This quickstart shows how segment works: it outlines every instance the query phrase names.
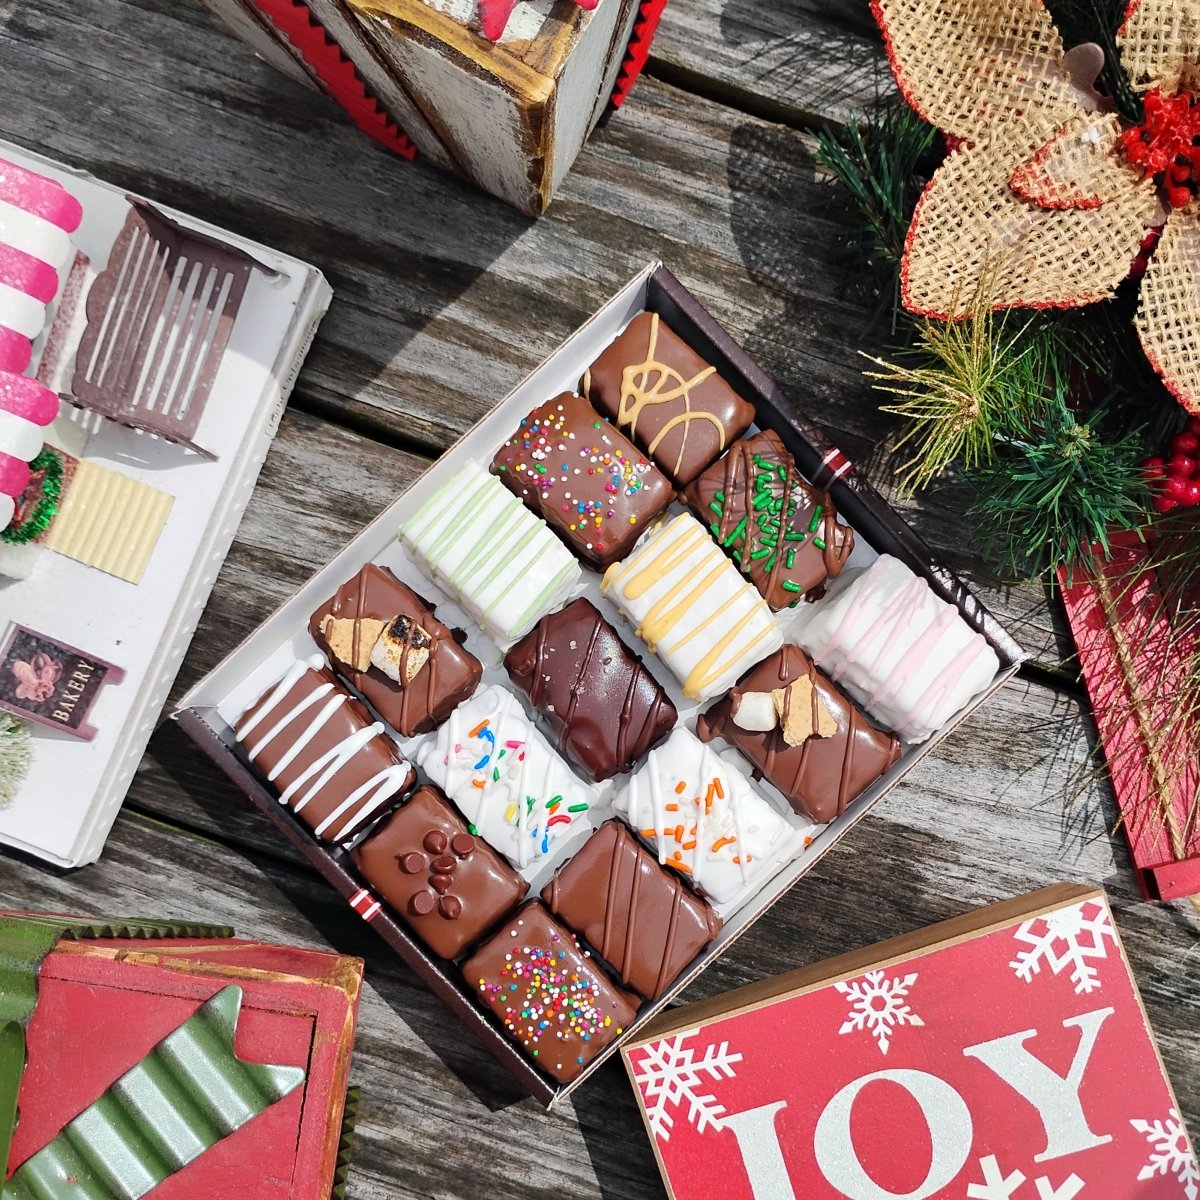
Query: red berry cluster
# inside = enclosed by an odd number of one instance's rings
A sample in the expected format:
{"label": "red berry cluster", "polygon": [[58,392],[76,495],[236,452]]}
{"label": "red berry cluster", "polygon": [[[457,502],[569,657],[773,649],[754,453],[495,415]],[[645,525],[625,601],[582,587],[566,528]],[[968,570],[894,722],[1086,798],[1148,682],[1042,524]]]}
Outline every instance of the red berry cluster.
{"label": "red berry cluster", "polygon": [[1200,180],[1200,105],[1185,93],[1165,98],[1158,89],[1151,89],[1144,97],[1144,123],[1124,131],[1121,139],[1127,158],[1161,183],[1167,201],[1173,209],[1183,207],[1190,203]]}
{"label": "red berry cluster", "polygon": [[1155,494],[1151,503],[1157,512],[1165,514],[1179,507],[1200,505],[1200,416],[1193,416],[1188,419],[1185,429],[1170,440],[1167,455],[1151,457],[1143,463],[1143,473]]}

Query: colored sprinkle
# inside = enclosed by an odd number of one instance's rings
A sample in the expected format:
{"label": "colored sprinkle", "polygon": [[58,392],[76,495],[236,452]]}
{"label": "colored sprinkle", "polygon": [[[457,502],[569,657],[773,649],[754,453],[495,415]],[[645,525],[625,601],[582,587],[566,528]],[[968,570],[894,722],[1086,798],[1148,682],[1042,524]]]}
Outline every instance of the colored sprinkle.
{"label": "colored sprinkle", "polygon": [[782,583],[782,588],[786,591],[794,593],[798,593],[802,590],[798,584],[790,580],[784,580]]}

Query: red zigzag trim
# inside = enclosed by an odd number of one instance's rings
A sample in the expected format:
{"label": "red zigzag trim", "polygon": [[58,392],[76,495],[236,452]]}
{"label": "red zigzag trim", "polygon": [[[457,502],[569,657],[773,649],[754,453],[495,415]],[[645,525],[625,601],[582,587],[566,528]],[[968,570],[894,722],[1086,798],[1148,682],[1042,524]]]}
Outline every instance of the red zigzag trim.
{"label": "red zigzag trim", "polygon": [[418,149],[388,115],[366,86],[353,64],[317,21],[303,0],[255,0],[259,9],[289,41],[313,70],[329,95],[343,107],[357,128],[409,161],[416,157]]}
{"label": "red zigzag trim", "polygon": [[620,107],[626,100],[634,84],[646,66],[652,42],[669,0],[642,0],[641,7],[611,100],[614,107]]}

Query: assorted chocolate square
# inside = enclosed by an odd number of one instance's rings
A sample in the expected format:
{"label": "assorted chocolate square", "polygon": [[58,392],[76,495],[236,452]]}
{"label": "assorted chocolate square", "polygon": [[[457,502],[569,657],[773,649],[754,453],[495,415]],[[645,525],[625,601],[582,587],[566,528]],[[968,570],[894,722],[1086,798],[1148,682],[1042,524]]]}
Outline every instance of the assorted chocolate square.
{"label": "assorted chocolate square", "polygon": [[[485,467],[470,460],[403,520],[399,538],[421,571],[448,592],[501,652],[509,683],[484,682],[485,667],[427,600],[384,566],[368,562],[312,613],[307,629],[322,654],[290,665],[236,721],[235,738],[283,803],[438,957],[459,962],[465,985],[542,1070],[562,1084],[573,1079],[635,1018],[641,1002],[659,1000],[719,934],[723,919],[812,842],[813,827],[835,819],[898,760],[904,741],[922,741],[989,682],[1000,665],[988,644],[904,565],[884,554],[866,571],[847,570],[856,541],[827,494],[804,479],[777,433],[753,431],[754,409],[655,313],[642,313],[594,362],[575,391],[556,396],[528,414]],[[684,725],[672,694],[582,590],[589,576],[693,703],[716,702]],[[786,806],[753,786],[750,775],[776,789]],[[525,901],[533,880],[541,898]]]}

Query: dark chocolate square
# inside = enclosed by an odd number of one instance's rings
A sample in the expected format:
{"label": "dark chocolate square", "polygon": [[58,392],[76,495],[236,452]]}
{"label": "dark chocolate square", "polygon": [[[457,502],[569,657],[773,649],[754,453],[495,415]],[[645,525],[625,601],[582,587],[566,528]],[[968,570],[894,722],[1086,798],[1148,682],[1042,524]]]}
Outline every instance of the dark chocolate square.
{"label": "dark chocolate square", "polygon": [[522,689],[555,731],[559,745],[596,783],[629,770],[674,727],[678,716],[675,706],[639,658],[626,647],[613,628],[586,598],[580,598],[558,613],[547,616],[506,654],[505,665],[513,684]]}
{"label": "dark chocolate square", "polygon": [[840,573],[854,547],[854,531],[837,520],[837,513],[828,494],[811,487],[799,474],[794,461],[775,432],[767,430],[741,440],[688,487],[683,499],[775,611],[796,604],[804,595]]}
{"label": "dark chocolate square", "polygon": [[[461,645],[460,636],[436,618],[432,607],[386,568],[369,562],[310,616],[309,631],[340,676],[404,737],[428,731],[446,719],[456,706],[475,692],[482,675],[481,663]],[[380,638],[390,651],[389,667],[399,678],[393,678],[372,661],[372,652]]]}
{"label": "dark chocolate square", "polygon": [[444,958],[453,960],[523,899],[530,886],[486,842],[471,833],[466,823],[437,789],[426,784],[350,854],[360,874],[433,951]]}
{"label": "dark chocolate square", "polygon": [[614,985],[568,929],[555,920],[537,900],[526,904],[463,965],[463,976],[482,1004],[496,1015],[508,1036],[546,1073],[563,1084],[571,1081],[613,1040],[621,1034],[637,1014],[637,998]]}
{"label": "dark chocolate square", "polygon": [[583,938],[611,966],[623,984],[652,1000],[662,995],[691,960],[715,937],[723,924],[718,914],[685,885],[677,874],[665,870],[620,820],[606,822],[543,890],[542,898],[552,912]]}
{"label": "dark chocolate square", "polygon": [[[697,720],[697,735],[706,742],[720,735],[733,745],[755,766],[757,772],[780,790],[795,811],[820,824],[839,816],[856,797],[900,757],[901,746],[895,735],[877,729],[847,696],[815,666],[800,647],[788,644],[747,673],[732,691]],[[780,689],[790,689],[781,724],[767,731],[748,730],[737,725],[736,716],[750,694],[769,695]],[[792,684],[806,678],[811,689],[811,712],[803,714],[810,728],[819,725],[823,711],[837,728],[827,736],[812,735],[792,746],[785,738],[783,728],[791,714]]]}
{"label": "dark chocolate square", "polygon": [[317,655],[298,662],[250,706],[236,724],[235,736],[285,804],[322,840],[339,844],[351,839],[407,795],[416,781],[415,770],[365,707],[347,691]]}
{"label": "dark chocolate square", "polygon": [[594,362],[584,378],[582,390],[605,415],[652,458],[677,487],[685,487],[747,430],[756,416],[752,405],[740,397],[712,367],[666,325],[656,313],[645,312],[636,317],[619,337]]}
{"label": "dark chocolate square", "polygon": [[674,499],[671,484],[647,457],[579,395],[564,393],[525,416],[515,434],[498,449],[491,470],[537,515],[543,518],[577,556],[601,568],[626,556],[648,525]]}

